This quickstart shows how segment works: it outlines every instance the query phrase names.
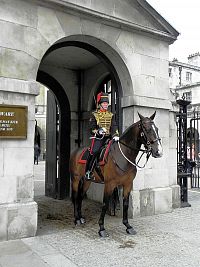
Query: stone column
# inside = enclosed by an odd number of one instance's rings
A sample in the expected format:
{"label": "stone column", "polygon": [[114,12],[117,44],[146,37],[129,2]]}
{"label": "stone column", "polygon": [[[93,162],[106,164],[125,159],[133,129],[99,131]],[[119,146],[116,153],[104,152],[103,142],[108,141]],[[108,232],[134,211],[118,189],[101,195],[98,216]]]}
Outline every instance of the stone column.
{"label": "stone column", "polygon": [[37,204],[33,201],[34,194],[33,190],[34,186],[33,176],[34,144],[35,108],[35,96],[39,94],[39,86],[36,82],[19,80],[8,78],[0,78],[0,104],[11,105],[20,105],[27,106],[28,110],[27,127],[27,139],[0,139],[0,184],[4,186],[0,186],[0,241],[12,239],[16,239],[35,235],[37,228]]}
{"label": "stone column", "polygon": [[[132,217],[140,215],[143,216],[152,215],[162,213],[171,212],[172,208],[176,208],[180,206],[180,201],[179,187],[176,183],[176,173],[176,169],[173,168],[169,173],[168,165],[172,166],[176,165],[176,151],[172,148],[176,148],[176,144],[169,146],[170,131],[171,127],[169,127],[171,118],[170,119],[169,107],[163,100],[163,108],[157,109],[154,107],[140,107],[135,100],[136,106],[127,106],[131,104],[127,102],[127,97],[122,103],[125,107],[123,108],[124,126],[124,130],[131,124],[139,120],[137,113],[139,111],[143,115],[148,116],[152,115],[155,109],[158,111],[154,120],[159,130],[159,134],[162,140],[162,144],[164,153],[162,158],[157,159],[150,157],[149,161],[144,169],[137,168],[137,174],[133,183],[133,189],[130,195],[129,204],[129,216]],[[143,166],[146,160],[145,155],[138,165]],[[174,162],[172,165],[171,158]]]}

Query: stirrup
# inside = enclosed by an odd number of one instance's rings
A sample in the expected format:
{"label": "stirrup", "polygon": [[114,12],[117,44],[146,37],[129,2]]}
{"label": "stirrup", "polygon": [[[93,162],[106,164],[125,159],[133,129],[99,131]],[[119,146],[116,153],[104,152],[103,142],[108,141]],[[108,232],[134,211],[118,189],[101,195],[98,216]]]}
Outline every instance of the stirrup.
{"label": "stirrup", "polygon": [[84,177],[86,181],[87,180],[94,180],[95,179],[92,172],[91,171],[87,171]]}

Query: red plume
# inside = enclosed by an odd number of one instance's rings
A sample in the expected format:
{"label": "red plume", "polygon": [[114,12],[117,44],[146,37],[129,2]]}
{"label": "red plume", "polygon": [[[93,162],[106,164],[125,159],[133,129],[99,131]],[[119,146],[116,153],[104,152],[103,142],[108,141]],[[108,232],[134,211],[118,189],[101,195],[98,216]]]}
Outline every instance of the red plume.
{"label": "red plume", "polygon": [[97,106],[101,98],[102,92],[101,92],[97,94]]}

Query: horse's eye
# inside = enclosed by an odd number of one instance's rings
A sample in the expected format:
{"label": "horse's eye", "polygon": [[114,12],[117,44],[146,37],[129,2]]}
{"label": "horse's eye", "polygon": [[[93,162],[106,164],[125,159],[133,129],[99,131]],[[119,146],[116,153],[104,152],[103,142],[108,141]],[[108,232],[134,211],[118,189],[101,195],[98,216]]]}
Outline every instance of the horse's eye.
{"label": "horse's eye", "polygon": [[151,132],[151,128],[147,127],[146,130],[147,133],[150,133]]}

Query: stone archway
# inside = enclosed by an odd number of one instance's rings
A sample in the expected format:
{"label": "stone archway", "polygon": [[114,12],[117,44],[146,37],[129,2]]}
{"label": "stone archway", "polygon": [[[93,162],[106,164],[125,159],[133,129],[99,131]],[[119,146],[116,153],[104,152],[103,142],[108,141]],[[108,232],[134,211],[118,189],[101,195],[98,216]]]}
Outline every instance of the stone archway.
{"label": "stone archway", "polygon": [[[78,34],[80,35],[71,35],[63,38],[55,42],[45,53],[42,59],[42,61],[50,55],[56,51],[65,47],[74,47],[81,48],[89,52],[94,55],[106,66],[107,70],[103,75],[105,76],[110,74],[113,81],[115,87],[117,87],[118,102],[118,106],[121,108],[122,97],[123,98],[128,100],[131,95],[133,95],[133,88],[132,79],[128,68],[125,62],[124,57],[116,45],[112,47],[111,44],[104,41],[93,36]],[[90,103],[83,103],[89,107],[91,107],[91,103],[93,96],[93,91],[92,90],[89,96]],[[122,120],[122,115],[119,119],[120,130],[122,128],[123,123]]]}
{"label": "stone archway", "polygon": [[[62,151],[59,156],[60,161],[64,163],[58,164],[58,172],[56,172],[56,163],[53,164],[55,167],[48,169],[48,166],[53,165],[48,162],[49,158],[47,150],[46,162],[46,184],[49,175],[51,181],[54,180],[54,183],[50,182],[49,189],[52,193],[46,194],[55,198],[62,198],[69,196],[70,188],[69,161],[70,149],[80,145],[84,145],[88,140],[86,131],[81,133],[81,128],[87,128],[87,113],[89,112],[88,107],[90,106],[92,94],[94,89],[90,82],[90,79],[85,75],[89,82],[87,83],[89,90],[85,93],[82,77],[84,72],[86,72],[86,68],[82,59],[77,60],[78,68],[74,63],[67,63],[67,69],[65,65],[67,61],[71,62],[73,51],[77,53],[87,52],[86,56],[93,55],[97,60],[96,62],[101,65],[100,72],[96,78],[99,79],[99,75],[103,77],[109,74],[112,80],[113,89],[116,95],[117,117],[119,125],[119,129],[122,131],[121,101],[120,101],[123,95],[121,81],[115,67],[109,58],[101,51],[94,46],[84,41],[76,41],[75,38],[82,39],[79,37],[75,36],[73,41],[69,40],[63,39],[53,45],[47,50],[42,59],[38,71],[37,80],[51,89],[55,96],[59,106],[64,107],[65,105],[69,108],[61,109],[60,112],[61,117],[65,118],[62,123],[68,126],[68,131],[66,127],[61,127],[60,138],[59,151]],[[96,40],[96,38],[92,38],[94,43],[98,44],[102,42],[109,52],[112,51],[111,47],[100,40]],[[118,69],[123,65],[122,61],[119,55],[113,50],[112,54],[116,57],[121,64],[115,65]],[[72,129],[71,135],[78,136],[74,141],[77,144],[73,147],[73,139],[70,140],[70,129]],[[57,60],[61,55],[66,58],[63,60],[61,66]],[[77,118],[70,120],[70,116],[73,116],[71,110],[77,113]],[[76,87],[70,88],[73,79],[76,79]],[[64,81],[64,77],[67,73],[68,79],[65,85]],[[76,91],[77,97],[73,99],[71,96]],[[54,148],[54,152],[50,151],[51,157],[57,151]],[[90,69],[94,68],[95,63],[89,65]],[[79,126],[73,126],[77,120]],[[53,156],[55,162],[58,157]],[[70,54],[66,49],[70,48]],[[86,114],[83,119],[82,113]],[[85,135],[84,136],[81,141],[81,135]],[[50,175],[53,170],[54,175]],[[56,177],[57,173],[61,176]],[[64,109],[65,115],[62,114]],[[68,115],[67,121],[65,120]],[[65,133],[61,130],[64,129]],[[61,74],[62,70],[64,74]]]}

